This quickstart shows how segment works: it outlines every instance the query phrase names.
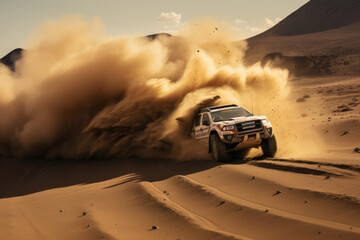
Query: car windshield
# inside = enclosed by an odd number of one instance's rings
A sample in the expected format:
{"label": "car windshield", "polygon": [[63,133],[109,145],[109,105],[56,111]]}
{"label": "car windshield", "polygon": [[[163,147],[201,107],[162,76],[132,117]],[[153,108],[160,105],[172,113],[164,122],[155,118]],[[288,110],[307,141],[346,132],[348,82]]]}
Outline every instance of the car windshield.
{"label": "car windshield", "polygon": [[225,121],[229,120],[233,118],[242,117],[248,117],[253,115],[245,109],[240,107],[238,108],[233,108],[224,110],[220,110],[215,112],[211,112],[211,115],[213,122]]}

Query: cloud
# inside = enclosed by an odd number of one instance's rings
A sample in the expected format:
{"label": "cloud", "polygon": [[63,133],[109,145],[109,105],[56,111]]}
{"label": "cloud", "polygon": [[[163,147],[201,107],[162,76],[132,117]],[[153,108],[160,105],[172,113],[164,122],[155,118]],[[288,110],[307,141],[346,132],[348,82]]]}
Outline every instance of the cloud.
{"label": "cloud", "polygon": [[237,24],[243,24],[247,23],[247,22],[241,19],[236,19],[235,22]]}
{"label": "cloud", "polygon": [[247,26],[246,25],[246,29],[247,29],[254,33],[259,33],[263,31],[264,31],[264,29],[255,27]]}
{"label": "cloud", "polygon": [[[245,27],[248,30],[255,34],[260,33],[267,30],[268,29],[272,27],[278,23],[283,19],[281,18],[276,17],[275,19],[266,18],[265,17],[264,22],[262,27],[250,26],[249,25]],[[241,20],[242,19],[238,19],[236,20]],[[238,22],[236,21],[235,21],[236,23]],[[242,21],[238,21],[240,22]]]}
{"label": "cloud", "polygon": [[281,18],[276,17],[274,20],[268,19],[270,18],[265,18],[265,22],[268,28],[272,27],[278,23],[283,19]]}
{"label": "cloud", "polygon": [[158,16],[157,21],[161,22],[165,22],[176,23],[174,24],[179,25],[181,21],[181,16],[182,18],[181,14],[180,14],[173,12],[170,12],[166,13],[161,13],[159,17]]}

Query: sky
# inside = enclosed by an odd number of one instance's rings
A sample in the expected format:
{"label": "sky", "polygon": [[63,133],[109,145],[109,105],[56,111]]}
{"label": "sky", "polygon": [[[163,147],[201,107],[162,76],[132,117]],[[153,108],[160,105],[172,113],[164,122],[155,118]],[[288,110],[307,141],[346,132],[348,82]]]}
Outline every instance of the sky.
{"label": "sky", "polygon": [[28,40],[37,27],[48,20],[55,20],[73,14],[81,14],[90,20],[95,17],[100,17],[108,34],[113,36],[124,35],[131,35],[140,36],[163,32],[175,34],[178,29],[194,20],[207,17],[230,23],[244,39],[257,34],[271,27],[278,22],[309,1],[306,0],[193,0],[73,0],[0,0],[0,58],[12,50],[19,47],[25,48]]}

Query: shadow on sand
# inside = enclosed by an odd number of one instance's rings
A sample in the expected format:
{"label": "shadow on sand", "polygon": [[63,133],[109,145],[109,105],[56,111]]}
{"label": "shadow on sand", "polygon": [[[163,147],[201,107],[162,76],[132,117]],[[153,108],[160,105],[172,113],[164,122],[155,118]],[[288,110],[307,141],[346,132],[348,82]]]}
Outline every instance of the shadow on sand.
{"label": "shadow on sand", "polygon": [[63,160],[27,159],[5,158],[0,158],[0,198],[6,198],[25,195],[51,189],[75,185],[96,183],[120,177],[122,179],[119,183],[106,187],[109,188],[123,184],[134,180],[139,181],[158,181],[166,179],[176,175],[186,175],[202,171],[225,164],[246,164],[254,160],[261,160],[261,157],[243,160],[237,159],[221,163],[208,160],[188,161],[178,162],[168,159],[117,159],[95,160],[85,161]]}
{"label": "shadow on sand", "polygon": [[[132,177],[123,177],[124,180],[115,185],[119,185],[133,180],[144,181],[157,181],[169,178],[176,175],[185,175],[202,171],[227,163],[219,163],[207,160],[178,162],[167,159],[114,159],[85,161],[63,160],[26,159],[6,158],[0,158],[0,198],[6,198],[25,195],[51,189],[81,184],[88,184],[105,181],[111,179],[129,175]],[[246,161],[235,160],[228,163],[234,164],[246,163]]]}

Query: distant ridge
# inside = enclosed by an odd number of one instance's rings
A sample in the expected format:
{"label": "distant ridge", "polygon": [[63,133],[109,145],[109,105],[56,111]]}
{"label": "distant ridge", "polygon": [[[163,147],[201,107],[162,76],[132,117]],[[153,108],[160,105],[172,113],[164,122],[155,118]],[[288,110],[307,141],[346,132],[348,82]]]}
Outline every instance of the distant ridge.
{"label": "distant ridge", "polygon": [[159,37],[169,37],[173,36],[167,33],[157,33],[159,34],[155,34],[147,35],[146,37],[151,40],[153,40]]}
{"label": "distant ridge", "polygon": [[1,63],[7,66],[13,71],[15,71],[15,64],[17,60],[21,59],[22,55],[24,50],[20,48],[18,48],[13,50],[2,58],[0,59],[0,63]]}
{"label": "distant ridge", "polygon": [[291,14],[279,23],[270,29],[254,37],[255,38],[260,38],[268,36],[289,36],[305,34],[325,31],[342,27],[355,23],[360,22],[360,0],[312,0],[307,3]]}

